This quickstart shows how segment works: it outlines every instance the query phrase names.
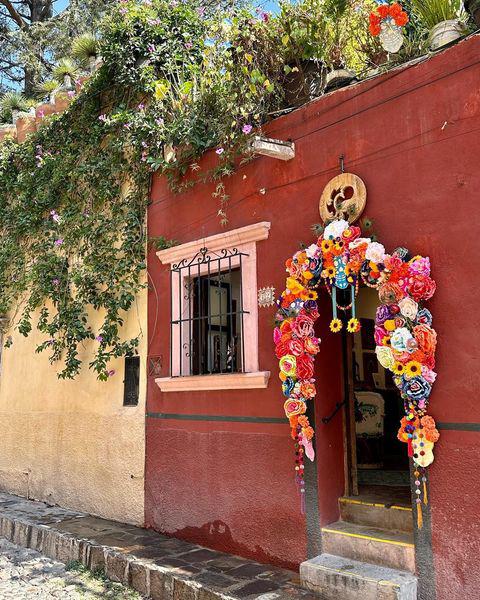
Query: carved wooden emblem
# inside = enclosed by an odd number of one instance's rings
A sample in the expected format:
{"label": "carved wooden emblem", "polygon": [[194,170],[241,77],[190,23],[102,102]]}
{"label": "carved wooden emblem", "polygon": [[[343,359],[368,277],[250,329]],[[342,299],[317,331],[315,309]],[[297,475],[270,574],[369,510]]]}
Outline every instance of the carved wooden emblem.
{"label": "carved wooden emblem", "polygon": [[357,175],[350,173],[343,173],[330,180],[324,189],[319,204],[320,217],[325,224],[336,219],[344,219],[351,223],[355,222],[360,216],[365,208],[367,193],[365,184]]}

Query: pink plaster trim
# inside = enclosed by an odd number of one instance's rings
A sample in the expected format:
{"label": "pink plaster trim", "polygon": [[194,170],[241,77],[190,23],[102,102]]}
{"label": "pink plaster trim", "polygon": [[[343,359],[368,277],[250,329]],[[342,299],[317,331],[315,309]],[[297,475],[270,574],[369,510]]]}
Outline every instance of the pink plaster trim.
{"label": "pink plaster trim", "polygon": [[263,240],[268,238],[269,232],[271,226],[271,222],[260,222],[255,224],[225,232],[176,246],[163,250],[157,252],[157,256],[163,264],[170,264],[187,258],[191,258],[202,248],[206,247],[211,253],[226,248],[231,248],[250,243]]}
{"label": "pink plaster trim", "polygon": [[262,372],[206,375],[178,377],[157,378],[155,381],[162,392],[202,391],[208,390],[247,389],[267,388],[270,375],[270,371],[261,371]]}

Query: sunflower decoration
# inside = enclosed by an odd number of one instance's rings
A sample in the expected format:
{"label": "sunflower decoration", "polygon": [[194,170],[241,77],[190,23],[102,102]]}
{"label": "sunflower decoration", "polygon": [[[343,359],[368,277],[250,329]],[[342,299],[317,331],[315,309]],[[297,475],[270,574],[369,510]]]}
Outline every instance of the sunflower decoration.
{"label": "sunflower decoration", "polygon": [[403,364],[401,362],[397,361],[396,361],[393,366],[392,372],[393,370],[394,375],[400,376],[404,374],[405,370],[405,368]]}
{"label": "sunflower decoration", "polygon": [[420,362],[416,361],[410,361],[405,365],[404,374],[407,379],[409,379],[421,375],[422,370],[422,366]]}
{"label": "sunflower decoration", "polygon": [[331,321],[330,326],[330,330],[334,333],[335,333],[339,332],[342,328],[343,325],[341,320],[337,318],[335,318]]}
{"label": "sunflower decoration", "polygon": [[361,327],[360,323],[358,319],[354,317],[353,317],[348,321],[347,326],[347,331],[350,333],[356,333],[360,331]]}

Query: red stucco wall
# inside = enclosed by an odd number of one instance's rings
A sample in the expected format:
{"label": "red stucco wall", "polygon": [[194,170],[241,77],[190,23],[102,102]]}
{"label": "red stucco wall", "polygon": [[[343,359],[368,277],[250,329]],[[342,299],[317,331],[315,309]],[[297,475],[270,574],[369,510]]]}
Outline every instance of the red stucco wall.
{"label": "red stucco wall", "polygon": [[[376,232],[389,251],[400,245],[431,258],[438,291],[430,304],[439,338],[437,367],[438,377],[431,399],[431,413],[439,422],[480,422],[478,359],[480,354],[477,267],[480,263],[480,218],[477,205],[480,198],[480,37],[476,36],[426,61],[329,95],[269,124],[268,135],[296,141],[296,158],[286,163],[262,157],[245,166],[225,184],[231,197],[228,208],[229,229],[268,219],[272,224],[269,240],[258,243],[258,287],[273,285],[280,291],[284,283],[283,261],[298,248],[298,242],[314,240],[310,225],[319,221],[318,201],[325,183],[338,172],[338,155],[345,153],[346,168],[362,177],[368,187],[367,214],[374,219]],[[183,421],[147,418],[146,521],[149,526],[208,546],[293,567],[306,557],[305,521],[300,513],[292,472],[293,452],[287,425]],[[444,431],[435,451],[436,461],[430,469],[433,540],[438,600],[480,598],[479,552],[480,432]],[[273,371],[268,390],[171,394],[162,394],[150,378],[148,388],[148,412],[185,414],[283,416],[282,402],[271,338],[273,309],[260,308],[259,312],[260,368]],[[197,186],[184,195],[172,195],[158,177],[153,184],[149,220],[149,236],[162,235],[184,242],[220,232],[217,201],[211,198],[212,186]],[[343,458],[341,418],[316,428],[321,521],[326,524],[336,518],[336,502],[343,489]],[[151,290],[149,303],[150,355],[162,355],[164,374],[168,374],[169,313],[168,276],[153,252],[149,258],[149,270],[159,297]],[[337,342],[327,330],[328,315],[320,326],[323,342],[317,370],[319,392],[316,409],[317,418],[328,414],[341,396]]]}

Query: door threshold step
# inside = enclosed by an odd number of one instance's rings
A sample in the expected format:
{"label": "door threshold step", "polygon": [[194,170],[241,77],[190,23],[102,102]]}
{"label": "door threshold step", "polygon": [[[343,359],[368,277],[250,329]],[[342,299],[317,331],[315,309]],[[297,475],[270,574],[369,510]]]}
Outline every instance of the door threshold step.
{"label": "door threshold step", "polygon": [[377,564],[386,567],[398,568],[405,571],[415,572],[415,564],[413,533],[403,531],[396,531],[341,521],[339,521],[328,526],[322,528],[323,549],[326,553],[373,564]]}
{"label": "door threshold step", "polygon": [[389,530],[409,532],[413,532],[413,523],[412,508],[408,506],[380,501],[366,500],[356,497],[341,497],[339,501],[341,520],[350,523]]}
{"label": "door threshold step", "polygon": [[300,578],[303,586],[319,594],[323,600],[417,600],[417,578],[410,573],[391,568],[384,567],[325,553],[304,562],[300,566]]}

